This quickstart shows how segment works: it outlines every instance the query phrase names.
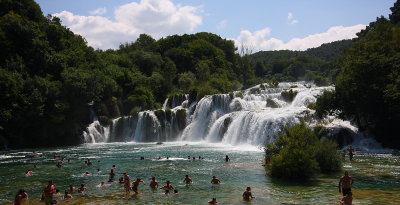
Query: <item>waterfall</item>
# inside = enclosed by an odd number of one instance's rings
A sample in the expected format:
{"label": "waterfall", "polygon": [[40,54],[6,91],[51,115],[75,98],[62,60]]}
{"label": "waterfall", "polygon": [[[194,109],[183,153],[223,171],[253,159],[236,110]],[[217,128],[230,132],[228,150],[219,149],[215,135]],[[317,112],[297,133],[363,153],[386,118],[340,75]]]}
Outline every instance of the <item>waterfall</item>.
{"label": "waterfall", "polygon": [[293,83],[280,83],[277,87],[269,88],[267,84],[261,84],[248,89],[227,94],[208,95],[195,102],[189,102],[189,96],[181,94],[168,97],[160,110],[144,111],[131,116],[126,116],[114,119],[108,126],[101,126],[98,121],[94,121],[87,129],[84,134],[85,142],[145,142],[186,141],[199,141],[220,142],[235,145],[242,144],[261,145],[275,140],[279,132],[286,126],[297,123],[306,116],[310,116],[314,111],[307,108],[310,103],[316,102],[316,96],[326,89],[334,89],[334,87],[326,87],[306,86],[304,82],[297,82]]}

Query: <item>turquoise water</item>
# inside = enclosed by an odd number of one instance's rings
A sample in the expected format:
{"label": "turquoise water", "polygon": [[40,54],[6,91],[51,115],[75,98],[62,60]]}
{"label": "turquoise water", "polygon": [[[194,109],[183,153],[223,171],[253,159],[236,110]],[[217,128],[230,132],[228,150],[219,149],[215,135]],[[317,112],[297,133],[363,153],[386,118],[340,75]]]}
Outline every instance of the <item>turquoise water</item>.
{"label": "turquoise water", "polygon": [[[241,195],[247,186],[252,187],[252,191],[255,198],[250,204],[335,204],[341,198],[337,188],[338,180],[342,173],[320,176],[311,182],[306,183],[298,182],[285,182],[278,180],[273,180],[265,175],[263,164],[263,153],[259,148],[248,146],[229,146],[221,144],[189,143],[166,143],[161,145],[129,143],[89,144],[79,146],[36,150],[36,152],[43,153],[43,157],[29,159],[25,158],[25,154],[34,150],[20,150],[4,152],[0,152],[0,204],[8,204],[12,201],[18,189],[23,188],[30,194],[30,200],[25,204],[39,204],[40,193],[49,179],[53,180],[57,188],[64,191],[70,183],[77,187],[83,183],[89,188],[86,194],[73,193],[74,198],[66,201],[62,200],[60,204],[205,204],[213,197],[217,198],[218,204],[249,204],[243,201]],[[400,157],[387,154],[358,154],[353,162],[345,162],[344,167],[355,179],[353,190],[354,204],[400,204]],[[140,195],[132,197],[125,195],[123,185],[116,183],[106,183],[108,187],[96,188],[101,181],[106,181],[112,165],[116,165],[116,179],[122,176],[122,172],[127,172],[131,178],[141,178],[147,183],[139,186]],[[162,190],[152,191],[148,185],[152,176],[156,177],[162,187],[167,179],[180,191],[179,195],[164,195]],[[64,167],[60,168],[55,167],[56,160],[54,155],[73,159],[69,165],[64,159]],[[209,182],[214,174],[223,182],[219,185],[213,185]],[[189,185],[183,184],[183,179],[187,173],[195,182]],[[33,169],[33,176],[25,178],[24,173],[28,169]],[[93,166],[89,167],[83,162],[89,158],[93,162]],[[231,162],[224,162],[225,155],[229,155]],[[188,156],[195,156],[196,160],[187,160]],[[89,172],[93,176],[84,176],[83,172]],[[142,155],[146,160],[139,160]],[[199,155],[205,160],[198,160]],[[99,174],[96,169],[102,170]],[[169,160],[164,159],[168,156]]]}

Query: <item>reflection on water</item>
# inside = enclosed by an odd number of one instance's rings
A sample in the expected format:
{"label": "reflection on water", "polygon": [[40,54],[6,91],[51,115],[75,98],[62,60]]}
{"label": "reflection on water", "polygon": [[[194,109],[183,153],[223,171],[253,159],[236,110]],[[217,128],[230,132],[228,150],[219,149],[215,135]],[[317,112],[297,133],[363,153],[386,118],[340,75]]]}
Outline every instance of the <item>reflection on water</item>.
{"label": "reflection on water", "polygon": [[[165,143],[161,145],[129,143],[95,144],[61,148],[34,150],[43,154],[43,157],[25,159],[25,154],[33,150],[24,150],[0,152],[0,203],[11,204],[17,190],[23,188],[30,194],[29,204],[44,204],[39,201],[41,192],[48,179],[52,179],[59,190],[64,191],[70,183],[77,187],[81,184],[85,184],[89,188],[86,194],[73,193],[74,198],[66,201],[62,200],[62,204],[205,204],[214,196],[220,204],[245,204],[240,197],[247,186],[252,187],[252,192],[256,197],[251,204],[336,204],[340,198],[337,187],[338,180],[342,173],[321,176],[310,182],[290,182],[279,180],[271,180],[265,173],[262,165],[263,153],[259,148],[253,147],[228,146],[220,144],[190,143],[181,143]],[[345,162],[344,167],[355,179],[353,190],[354,204],[400,204],[400,157],[387,154],[356,155],[354,162]],[[95,187],[102,181],[107,181],[112,165],[116,165],[116,179],[122,176],[122,172],[128,172],[132,179],[141,178],[147,183],[139,186],[139,195],[134,197],[126,196],[122,185],[115,183],[107,183],[106,187]],[[166,195],[160,190],[151,190],[148,185],[152,176],[156,177],[162,186],[168,179],[180,191],[179,195]],[[55,165],[57,160],[54,155],[64,156],[64,167],[58,169]],[[183,183],[183,178],[187,174],[193,179],[195,184],[187,185]],[[213,185],[209,182],[214,174],[223,182],[219,185]],[[33,177],[24,177],[24,172],[28,169],[33,169]],[[83,162],[88,159],[92,160],[94,166],[89,167]],[[224,160],[225,155],[229,155],[231,161],[227,163]],[[84,176],[84,172],[89,172],[93,176]],[[73,161],[69,164],[65,161],[69,158]],[[188,156],[196,160],[187,160]],[[199,156],[204,159],[198,160]],[[139,159],[144,156],[144,160]]]}

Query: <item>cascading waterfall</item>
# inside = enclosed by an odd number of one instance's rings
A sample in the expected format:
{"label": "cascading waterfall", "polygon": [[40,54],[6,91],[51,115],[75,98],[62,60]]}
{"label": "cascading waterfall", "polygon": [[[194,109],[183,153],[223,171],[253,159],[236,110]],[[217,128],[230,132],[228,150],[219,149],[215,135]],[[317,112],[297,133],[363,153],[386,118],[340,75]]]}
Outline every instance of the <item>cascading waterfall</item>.
{"label": "cascading waterfall", "polygon": [[85,142],[127,142],[131,141],[140,142],[190,141],[198,141],[221,142],[235,145],[240,144],[262,145],[267,142],[273,142],[283,127],[297,123],[303,118],[314,112],[306,107],[316,101],[316,96],[326,89],[335,89],[331,87],[319,87],[308,85],[303,82],[281,83],[276,88],[269,88],[267,84],[261,84],[243,91],[238,91],[228,94],[221,94],[205,96],[197,102],[192,102],[189,106],[189,95],[178,95],[167,98],[162,109],[153,111],[144,111],[132,116],[121,117],[113,120],[109,126],[102,127],[97,120],[89,126],[84,134]]}

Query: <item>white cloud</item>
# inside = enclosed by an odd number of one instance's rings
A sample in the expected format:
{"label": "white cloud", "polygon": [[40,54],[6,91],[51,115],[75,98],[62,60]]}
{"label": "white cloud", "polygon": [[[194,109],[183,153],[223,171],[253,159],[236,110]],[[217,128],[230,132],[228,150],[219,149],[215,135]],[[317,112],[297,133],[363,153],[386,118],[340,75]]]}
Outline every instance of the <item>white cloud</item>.
{"label": "white cloud", "polygon": [[293,19],[293,14],[289,12],[288,15],[287,19],[289,20]]}
{"label": "white cloud", "polygon": [[197,15],[198,7],[176,5],[170,0],[142,0],[138,3],[134,2],[123,5],[115,9],[114,15],[116,20],[114,21],[108,19],[100,16],[81,16],[65,11],[53,15],[60,17],[64,25],[68,27],[74,32],[81,35],[87,40],[89,45],[100,49],[117,48],[122,43],[135,41],[139,34],[144,33],[148,34],[157,39],[168,35],[188,33],[193,31],[195,27],[201,24],[202,20],[201,16]]}
{"label": "white cloud", "polygon": [[227,20],[223,20],[218,23],[216,28],[219,30],[224,30],[227,26],[228,23]]}
{"label": "white cloud", "polygon": [[287,18],[287,19],[289,23],[289,24],[293,25],[299,23],[299,20],[295,19],[294,18],[293,14],[290,12],[289,11]]}
{"label": "white cloud", "polygon": [[357,33],[367,26],[361,24],[347,27],[341,26],[336,26],[332,27],[325,32],[321,33],[313,34],[303,38],[294,38],[287,42],[274,38],[268,38],[271,31],[268,27],[261,30],[253,32],[246,30],[241,31],[239,36],[235,39],[234,39],[236,46],[246,45],[254,49],[253,51],[256,52],[262,50],[305,50],[309,48],[317,47],[325,43],[346,39],[351,39],[355,37]]}
{"label": "white cloud", "polygon": [[106,13],[107,11],[108,10],[104,7],[105,8],[98,8],[94,10],[90,11],[89,10],[89,14],[94,15],[102,15]]}

